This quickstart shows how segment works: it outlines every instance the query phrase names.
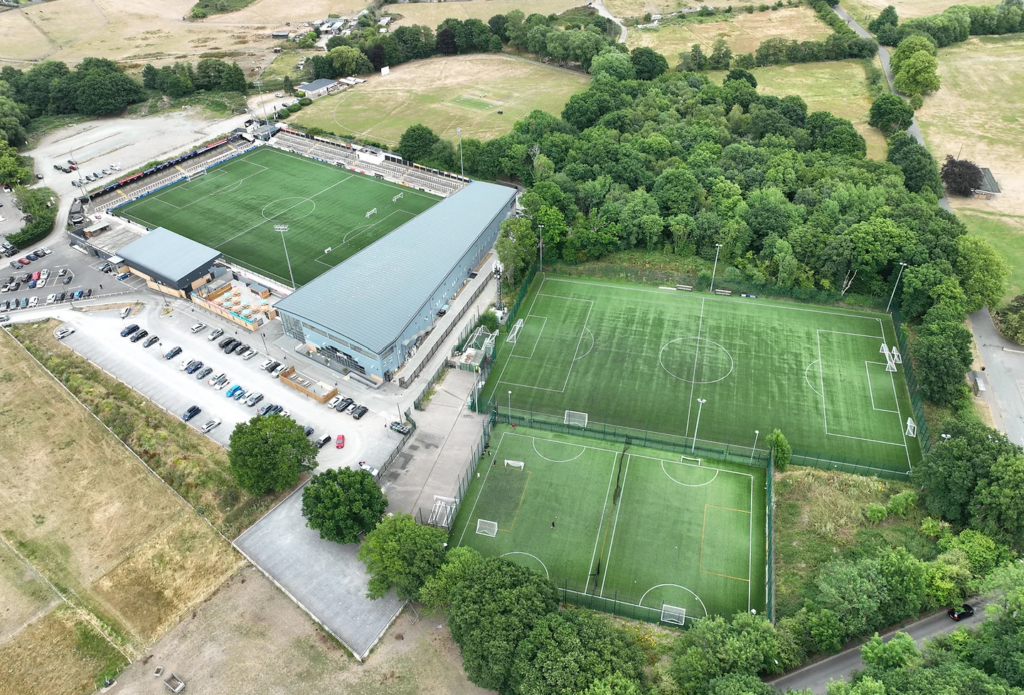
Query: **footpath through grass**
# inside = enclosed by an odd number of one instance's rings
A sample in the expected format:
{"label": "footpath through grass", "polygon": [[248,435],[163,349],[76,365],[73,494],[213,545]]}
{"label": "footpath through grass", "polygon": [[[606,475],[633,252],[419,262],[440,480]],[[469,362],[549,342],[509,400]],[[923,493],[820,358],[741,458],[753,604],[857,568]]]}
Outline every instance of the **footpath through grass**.
{"label": "footpath through grass", "polygon": [[[475,478],[463,500],[452,533],[453,544],[471,546],[486,556],[502,556],[541,571],[578,602],[592,595],[610,600],[593,606],[612,613],[614,601],[646,607],[645,617],[656,620],[664,604],[685,608],[688,619],[765,608],[765,471],[759,468],[683,457],[677,454],[622,445],[498,424],[491,437],[492,456],[482,457]],[[478,533],[478,520],[497,523],[495,536]],[[523,469],[505,465],[506,460],[523,462]]]}
{"label": "footpath through grass", "polygon": [[[274,226],[288,225],[285,242],[296,284],[302,286],[440,201],[439,197],[270,147],[261,147],[210,169],[207,175],[173,185],[116,209],[114,213],[151,228],[160,226],[221,251],[226,258],[289,285],[290,276],[281,234]],[[367,218],[366,213],[374,209],[378,211]]]}
{"label": "footpath through grass", "polygon": [[867,474],[874,470],[905,471],[922,456],[916,438],[904,436],[905,421],[912,413],[902,365],[890,373],[880,346],[896,343],[892,322],[886,314],[588,280],[538,276],[517,315],[524,323],[514,344],[501,335],[496,359],[482,396],[503,410],[510,406],[515,414],[561,424],[568,409],[588,414],[588,428],[628,435],[638,442],[647,436],[689,447],[694,438],[746,457],[757,439],[759,449],[767,449],[763,438],[776,427],[784,432],[799,456],[859,464]]}

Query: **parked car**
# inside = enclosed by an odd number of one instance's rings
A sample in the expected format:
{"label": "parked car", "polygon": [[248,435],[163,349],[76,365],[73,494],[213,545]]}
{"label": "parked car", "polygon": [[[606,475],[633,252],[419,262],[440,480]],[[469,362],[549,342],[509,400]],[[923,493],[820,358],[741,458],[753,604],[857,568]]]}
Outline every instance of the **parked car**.
{"label": "parked car", "polygon": [[78,300],[82,298],[84,294],[83,290],[79,289],[74,292],[72,299],[74,300]]}
{"label": "parked car", "polygon": [[266,370],[272,364],[274,364],[274,360],[270,359],[268,359],[261,363],[260,368],[264,370]]}
{"label": "parked car", "polygon": [[129,278],[131,274],[126,272],[119,275],[115,278],[119,281],[123,281]]}
{"label": "parked car", "polygon": [[221,424],[221,419],[213,419],[208,421],[201,427],[199,431],[203,433],[207,433]]}
{"label": "parked car", "polygon": [[349,406],[353,404],[353,399],[345,397],[334,407],[339,412],[344,412]]}
{"label": "parked car", "polygon": [[345,437],[343,434],[339,434],[335,439],[336,445],[336,449],[343,449],[345,444]]}
{"label": "parked car", "polygon": [[234,397],[237,393],[241,391],[242,389],[241,385],[235,384],[228,388],[225,394],[225,396],[229,398]]}
{"label": "parked car", "polygon": [[203,362],[197,360],[184,371],[190,375],[194,374],[198,371],[203,368]]}
{"label": "parked car", "polygon": [[228,343],[223,350],[225,354],[232,354],[235,348],[239,345],[239,341],[235,339],[231,339]]}
{"label": "parked car", "polygon": [[29,283],[29,289],[35,289],[37,285],[37,281],[35,280],[30,280]]}
{"label": "parked car", "polygon": [[233,397],[235,401],[239,401],[248,396],[247,392],[240,387]]}
{"label": "parked car", "polygon": [[66,297],[66,293],[64,292],[58,292],[56,298],[55,302],[60,303],[64,301]]}
{"label": "parked car", "polygon": [[140,327],[136,324],[131,324],[123,329],[120,333],[121,337],[126,337],[139,330]]}
{"label": "parked car", "polygon": [[187,422],[194,418],[201,412],[201,408],[196,405],[191,405],[185,412],[182,417],[183,421]]}
{"label": "parked car", "polygon": [[31,262],[28,258],[24,257],[18,259],[17,263],[18,263],[23,266],[28,266]]}
{"label": "parked car", "polygon": [[87,299],[91,297],[93,292],[92,288],[87,288],[84,293],[83,297]]}
{"label": "parked car", "polygon": [[353,410],[352,415],[353,419],[358,420],[362,418],[368,411],[368,408],[365,406],[358,406]]}
{"label": "parked car", "polygon": [[158,342],[159,338],[157,335],[152,335],[143,343],[143,347],[146,348],[150,347],[157,342]]}
{"label": "parked car", "polygon": [[272,375],[275,378],[279,378],[282,373],[287,369],[287,365],[281,364],[273,370]]}
{"label": "parked car", "polygon": [[965,603],[959,608],[951,607],[948,611],[949,617],[958,622],[963,619],[969,618],[974,615],[974,608],[969,604]]}
{"label": "parked car", "polygon": [[190,330],[193,334],[197,333],[201,331],[206,328],[206,324],[200,322],[193,325]]}
{"label": "parked car", "polygon": [[194,359],[183,359],[180,367],[180,371],[185,371],[198,361]]}
{"label": "parked car", "polygon": [[402,435],[407,435],[412,430],[409,426],[404,424],[397,421],[395,421],[389,424],[390,429]]}
{"label": "parked car", "polygon": [[260,402],[263,398],[262,393],[255,392],[248,396],[245,404],[249,407],[253,407]]}
{"label": "parked car", "polygon": [[308,437],[314,432],[314,428],[310,426],[305,426],[304,431],[305,436]]}
{"label": "parked car", "polygon": [[69,274],[64,277],[62,284],[66,285],[73,281],[73,274]]}
{"label": "parked car", "polygon": [[249,345],[245,344],[240,344],[232,351],[236,355],[241,355],[249,350]]}
{"label": "parked car", "polygon": [[209,376],[212,373],[213,369],[212,367],[206,367],[196,372],[196,380],[202,380]]}
{"label": "parked car", "polygon": [[31,280],[39,280],[41,276],[41,275],[40,271],[36,271],[31,274],[30,279]]}
{"label": "parked car", "polygon": [[215,390],[222,390],[226,388],[230,380],[225,376],[218,380],[213,386]]}
{"label": "parked car", "polygon": [[[234,339],[230,337],[226,337],[218,343],[218,348],[223,348]],[[224,332],[222,331],[215,337],[212,333],[210,339],[211,341],[215,339]]]}
{"label": "parked car", "polygon": [[208,381],[208,385],[213,386],[216,382],[225,377],[225,374],[222,372],[218,374],[211,377]]}
{"label": "parked car", "polygon": [[366,464],[366,462],[360,462],[359,465],[360,469],[367,472],[376,480],[379,475],[379,470],[373,467]]}
{"label": "parked car", "polygon": [[67,326],[63,326],[55,331],[55,336],[59,341],[71,335],[75,332],[75,329]]}
{"label": "parked car", "polygon": [[36,288],[42,288],[46,285],[46,280],[42,279],[41,279],[36,282]]}
{"label": "parked car", "polygon": [[149,334],[147,330],[143,329],[134,333],[130,338],[130,342],[134,343],[145,338]]}
{"label": "parked car", "polygon": [[336,407],[342,400],[342,396],[335,396],[326,403],[327,407],[332,408]]}
{"label": "parked car", "polygon": [[274,404],[268,403],[260,407],[257,411],[258,415],[263,416],[270,414],[274,408]]}
{"label": "parked car", "polygon": [[247,350],[242,356],[243,360],[249,360],[253,357],[257,355],[257,351],[252,349]]}
{"label": "parked car", "polygon": [[55,303],[56,298],[56,294],[49,294],[47,297],[46,303],[47,305]]}
{"label": "parked car", "polygon": [[273,359],[268,366],[264,369],[268,372],[272,372],[279,367],[281,363]]}
{"label": "parked car", "polygon": [[314,445],[318,448],[323,448],[326,444],[330,442],[332,438],[330,434],[325,434],[315,440]]}
{"label": "parked car", "polygon": [[168,360],[172,359],[178,355],[182,353],[182,348],[178,346],[173,346],[166,354],[165,352],[164,358]]}
{"label": "parked car", "polygon": [[208,340],[212,342],[222,335],[224,333],[223,329],[216,328],[209,334]]}

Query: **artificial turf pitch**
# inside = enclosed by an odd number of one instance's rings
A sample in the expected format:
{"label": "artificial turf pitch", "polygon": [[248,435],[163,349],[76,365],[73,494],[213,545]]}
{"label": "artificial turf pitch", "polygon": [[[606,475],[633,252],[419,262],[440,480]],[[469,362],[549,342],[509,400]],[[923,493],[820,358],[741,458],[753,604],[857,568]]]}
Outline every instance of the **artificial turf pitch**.
{"label": "artificial turf pitch", "polygon": [[[274,225],[288,225],[285,238],[296,285],[304,285],[438,202],[439,197],[297,155],[264,146],[210,168],[207,175],[174,184],[116,209],[114,213],[152,228],[160,226],[221,251],[227,259],[288,285],[290,278],[280,231]],[[377,213],[367,218],[366,213],[376,207]]]}
{"label": "artificial turf pitch", "polygon": [[688,446],[695,435],[698,441],[749,453],[757,437],[757,449],[766,450],[765,436],[777,427],[786,435],[800,462],[841,461],[858,465],[861,473],[883,470],[906,472],[921,456],[919,442],[905,435],[906,420],[913,415],[901,364],[891,374],[879,347],[895,345],[894,327],[887,314],[550,276],[536,278],[517,315],[525,320],[515,344],[502,333],[495,362],[482,395],[503,410],[510,405],[514,414],[562,423],[566,409],[588,413],[590,429],[614,430],[638,439],[647,436]]}
{"label": "artificial turf pitch", "polygon": [[[545,573],[560,589],[650,609],[621,612],[657,621],[663,604],[684,608],[688,619],[755,609],[762,613],[765,606],[765,470],[757,467],[686,458],[676,454],[594,440],[498,424],[490,438],[493,456],[485,456],[461,504],[451,537],[456,545],[473,547],[486,556],[502,556]],[[496,537],[476,533],[478,518],[498,523]],[[523,470],[504,466],[505,459],[525,462]],[[613,603],[590,604],[609,612],[618,611]]]}

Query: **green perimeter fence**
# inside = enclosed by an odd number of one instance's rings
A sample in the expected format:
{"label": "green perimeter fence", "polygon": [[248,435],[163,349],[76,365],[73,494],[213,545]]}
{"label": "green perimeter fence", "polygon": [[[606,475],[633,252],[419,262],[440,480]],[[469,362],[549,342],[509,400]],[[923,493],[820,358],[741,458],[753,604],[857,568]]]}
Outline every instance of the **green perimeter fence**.
{"label": "green perimeter fence", "polygon": [[766,605],[767,617],[771,622],[775,623],[775,603],[774,599],[775,589],[774,562],[774,521],[773,517],[774,505],[773,479],[774,475],[774,458],[773,453],[769,457],[766,474]]}
{"label": "green perimeter fence", "polygon": [[921,392],[916,376],[909,348],[908,333],[899,310],[894,308],[892,314],[898,345],[902,360],[902,364],[911,400],[912,409],[918,430],[917,436],[923,453],[927,454],[931,449],[930,432],[926,419]]}

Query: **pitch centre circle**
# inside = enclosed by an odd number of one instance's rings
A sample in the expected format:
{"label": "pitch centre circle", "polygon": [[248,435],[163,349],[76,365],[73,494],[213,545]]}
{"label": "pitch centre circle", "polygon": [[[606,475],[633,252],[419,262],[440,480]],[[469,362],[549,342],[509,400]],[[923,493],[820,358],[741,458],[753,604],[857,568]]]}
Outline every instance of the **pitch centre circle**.
{"label": "pitch centre circle", "polygon": [[285,222],[293,222],[304,218],[312,214],[316,207],[315,202],[308,198],[300,197],[286,197],[269,202],[261,211],[263,217],[267,220],[280,223]]}
{"label": "pitch centre circle", "polygon": [[734,367],[732,355],[720,344],[706,338],[691,337],[676,338],[662,346],[659,355],[660,365],[668,374],[681,381],[694,384],[706,384],[715,383],[724,379],[730,375]]}

